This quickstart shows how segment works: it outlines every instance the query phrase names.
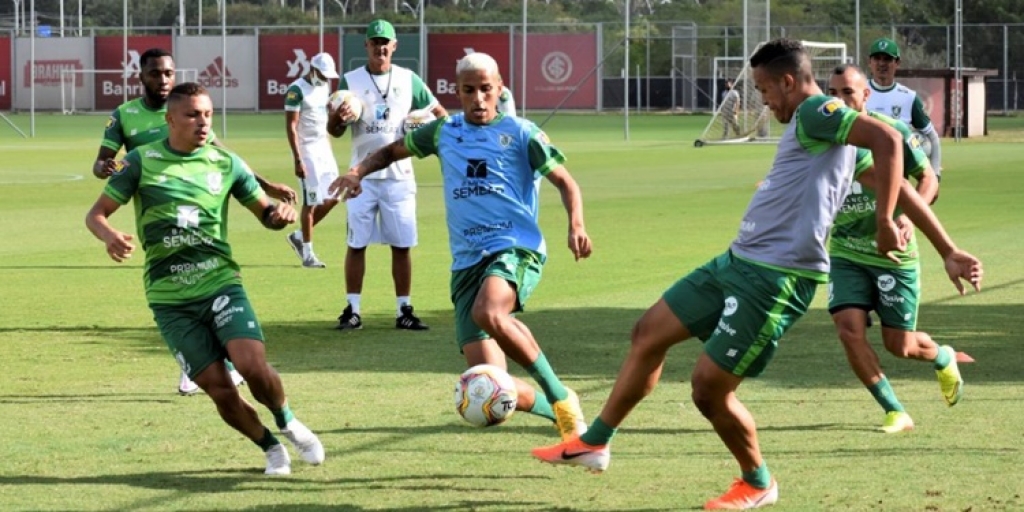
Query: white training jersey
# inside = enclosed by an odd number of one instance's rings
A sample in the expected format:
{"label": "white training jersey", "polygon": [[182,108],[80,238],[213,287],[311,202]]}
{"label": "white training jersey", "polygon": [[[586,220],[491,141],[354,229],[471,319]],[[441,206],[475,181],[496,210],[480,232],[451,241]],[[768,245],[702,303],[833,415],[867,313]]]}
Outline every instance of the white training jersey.
{"label": "white training jersey", "polygon": [[[355,165],[373,152],[403,137],[403,124],[410,111],[433,105],[424,105],[417,98],[425,87],[421,80],[409,69],[392,64],[389,72],[381,75],[371,74],[365,66],[346,73],[340,85],[356,94],[364,105],[361,119],[348,127],[352,134],[353,147],[351,165]],[[412,160],[406,157],[377,172],[367,175],[364,179],[414,179]]]}
{"label": "white training jersey", "polygon": [[925,128],[920,119],[914,119],[915,102],[920,102],[915,91],[897,82],[889,87],[880,86],[872,80],[870,83],[871,91],[866,103],[866,109],[902,121],[908,125],[920,130]]}
{"label": "white training jersey", "polygon": [[314,86],[304,78],[299,78],[290,84],[286,93],[284,110],[290,112],[299,112],[299,122],[297,128],[297,139],[300,149],[327,141],[328,100],[331,90],[329,85]]}

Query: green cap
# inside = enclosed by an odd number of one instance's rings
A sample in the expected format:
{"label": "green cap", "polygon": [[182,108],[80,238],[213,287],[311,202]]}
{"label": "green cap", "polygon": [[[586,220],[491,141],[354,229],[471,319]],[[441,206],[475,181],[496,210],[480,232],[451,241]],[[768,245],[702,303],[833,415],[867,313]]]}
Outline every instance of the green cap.
{"label": "green cap", "polygon": [[379,19],[370,23],[367,28],[366,37],[367,40],[375,38],[382,38],[390,40],[396,40],[396,33],[392,24],[385,20]]}
{"label": "green cap", "polygon": [[878,54],[885,54],[897,59],[900,58],[899,48],[896,43],[896,42],[888,38],[880,38],[873,42],[870,48],[869,55],[870,56]]}

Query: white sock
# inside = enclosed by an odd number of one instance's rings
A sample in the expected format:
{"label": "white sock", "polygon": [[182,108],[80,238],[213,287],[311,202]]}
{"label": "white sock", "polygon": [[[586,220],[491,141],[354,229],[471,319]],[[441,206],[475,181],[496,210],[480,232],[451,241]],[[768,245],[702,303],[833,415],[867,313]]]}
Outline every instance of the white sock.
{"label": "white sock", "polygon": [[347,300],[349,304],[352,308],[352,312],[356,314],[360,314],[360,302],[361,294],[347,294]]}
{"label": "white sock", "polygon": [[311,242],[303,242],[302,246],[303,256],[305,257],[309,257],[313,252],[313,243]]}
{"label": "white sock", "polygon": [[400,296],[396,298],[397,311],[396,316],[399,317],[403,314],[401,310],[404,305],[411,305],[410,296]]}

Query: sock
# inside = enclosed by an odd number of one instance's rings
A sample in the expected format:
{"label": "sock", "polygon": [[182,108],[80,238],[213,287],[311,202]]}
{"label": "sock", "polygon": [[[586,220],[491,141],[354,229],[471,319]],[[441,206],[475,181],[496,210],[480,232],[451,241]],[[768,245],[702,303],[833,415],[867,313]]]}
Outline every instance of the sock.
{"label": "sock", "polygon": [[756,469],[750,472],[744,471],[742,473],[742,479],[750,485],[759,489],[767,489],[771,483],[771,476],[765,462],[764,462]]}
{"label": "sock", "polygon": [[946,368],[952,361],[952,356],[950,355],[950,351],[945,350],[943,347],[939,347],[938,353],[934,361],[934,368],[937,370],[941,370]]}
{"label": "sock", "polygon": [[883,375],[880,381],[871,386],[867,386],[869,391],[875,399],[878,404],[882,406],[885,412],[905,412],[905,409],[899,401],[886,376]]}
{"label": "sock", "polygon": [[313,243],[311,242],[303,242],[302,247],[302,249],[304,257],[307,257],[312,254],[313,250]]}
{"label": "sock", "polygon": [[410,296],[400,296],[396,298],[396,302],[397,312],[396,316],[400,317],[402,314],[401,308],[406,305],[411,305],[411,301]]}
{"label": "sock", "polygon": [[295,418],[293,413],[287,403],[285,403],[280,410],[271,410],[276,424],[279,429],[284,429],[289,422]]}
{"label": "sock", "polygon": [[603,422],[602,418],[596,417],[589,429],[579,438],[585,443],[592,446],[599,446],[608,444],[618,429],[612,427]]}
{"label": "sock", "polygon": [[531,364],[525,368],[531,376],[541,387],[548,401],[552,404],[557,401],[562,400],[568,397],[568,392],[555,374],[547,360],[545,355],[541,352],[536,360]]}
{"label": "sock", "polygon": [[546,398],[539,396],[535,396],[534,404],[532,408],[527,412],[553,421],[556,419],[551,405]]}
{"label": "sock", "polygon": [[225,358],[224,363],[226,367],[229,372],[234,371],[235,371],[235,367],[231,361],[226,359]]}
{"label": "sock", "polygon": [[263,436],[260,440],[255,442],[264,452],[275,446],[280,444],[280,441],[274,436],[270,430],[264,427],[264,431]]}
{"label": "sock", "polygon": [[361,294],[353,294],[349,293],[351,294],[347,294],[347,300],[349,304],[352,308],[352,312],[356,314],[360,314],[360,300]]}

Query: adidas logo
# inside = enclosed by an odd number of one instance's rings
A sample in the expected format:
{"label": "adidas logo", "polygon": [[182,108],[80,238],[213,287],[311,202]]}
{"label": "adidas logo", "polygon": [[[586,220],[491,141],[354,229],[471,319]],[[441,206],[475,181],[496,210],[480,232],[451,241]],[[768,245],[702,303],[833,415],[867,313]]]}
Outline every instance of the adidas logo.
{"label": "adidas logo", "polygon": [[218,56],[202,71],[199,74],[197,82],[207,88],[218,88],[222,87],[235,88],[239,87],[239,80],[233,77],[231,72],[224,64],[222,56]]}

